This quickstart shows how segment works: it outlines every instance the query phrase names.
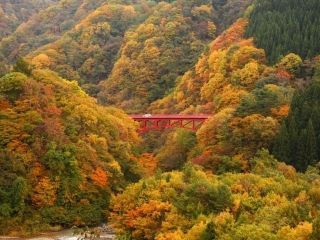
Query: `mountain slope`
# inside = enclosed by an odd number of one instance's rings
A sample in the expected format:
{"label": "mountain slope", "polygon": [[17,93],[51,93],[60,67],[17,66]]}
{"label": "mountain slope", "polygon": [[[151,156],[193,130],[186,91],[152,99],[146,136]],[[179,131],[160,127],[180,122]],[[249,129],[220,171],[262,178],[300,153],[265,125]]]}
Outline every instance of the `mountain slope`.
{"label": "mountain slope", "polygon": [[24,56],[33,50],[48,43],[52,42],[58,39],[63,33],[71,28],[80,20],[103,3],[105,0],[60,0],[58,3],[52,4],[46,9],[39,11],[39,13],[33,14],[27,21],[23,23],[10,35],[4,38],[0,41],[0,61],[1,65],[7,65],[16,61],[18,57]]}
{"label": "mountain slope", "polygon": [[[255,59],[261,63],[265,63],[265,58],[263,50],[254,49],[251,40],[245,40],[244,37],[246,27],[249,22],[245,19],[240,19],[219,36],[215,40],[211,42],[209,52],[203,54],[193,68],[185,73],[181,79],[180,78],[173,92],[164,98],[153,103],[150,107],[150,111],[161,112],[195,112],[212,112],[216,106],[218,107],[219,98],[215,101],[213,106],[209,109],[201,108],[201,104],[203,107],[207,102],[212,102],[221,89],[227,86],[225,79],[228,76],[232,75],[232,70],[228,65],[232,60],[232,54],[236,54],[236,57],[241,57],[242,51],[237,56],[235,51],[240,50],[241,46],[251,51],[253,57],[255,55],[259,58]],[[250,61],[249,52],[247,58],[243,59],[242,65],[240,68]],[[209,80],[213,81],[216,76],[216,87],[213,83],[208,84]],[[209,88],[216,88],[214,92],[209,93]],[[227,49],[230,49],[230,54],[227,54]],[[207,100],[203,98],[206,95]],[[217,76],[222,73],[221,77]],[[208,93],[204,93],[206,90]]]}
{"label": "mountain slope", "polygon": [[63,77],[67,79],[77,80],[90,93],[94,95],[95,91],[94,86],[101,80],[108,76],[112,69],[122,42],[124,34],[129,27],[144,20],[148,13],[144,14],[144,10],[151,10],[148,5],[143,5],[139,3],[135,4],[128,2],[126,4],[110,3],[99,7],[82,20],[73,28],[67,32],[60,38],[54,42],[38,49],[30,54],[28,57],[37,68],[48,68],[57,72]]}
{"label": "mountain slope", "polygon": [[[317,68],[317,60],[311,61],[304,61],[297,55],[290,53],[273,66],[268,65],[264,50],[256,48],[253,43],[253,39],[246,39],[245,35],[248,19],[240,19],[212,42],[209,51],[201,56],[194,68],[186,72],[179,81],[173,92],[161,99],[152,103],[148,111],[156,113],[182,113],[186,114],[201,113],[208,113],[213,115],[200,129],[197,133],[197,144],[184,155],[184,163],[188,160],[206,167],[215,172],[225,171],[223,169],[234,169],[246,171],[249,159],[261,148],[271,148],[275,137],[280,129],[280,125],[289,112],[291,100],[295,90],[309,84]],[[164,159],[166,163],[170,163],[179,149],[172,152],[165,148],[155,151],[159,159]],[[170,135],[166,142],[171,143]]]}
{"label": "mountain slope", "polygon": [[119,234],[125,239],[131,237],[135,239],[158,240],[208,240],[217,239],[240,240],[281,240],[304,239],[316,240],[320,236],[318,229],[320,219],[318,214],[312,213],[319,201],[318,194],[320,175],[315,171],[311,171],[305,174],[298,174],[293,167],[278,162],[266,151],[260,151],[251,162],[251,173],[228,173],[217,176],[203,171],[188,164],[183,170],[160,174],[130,186],[121,194],[114,197],[111,204],[112,208],[111,220]]}
{"label": "mountain slope", "polygon": [[[291,110],[287,118],[283,122],[279,132],[276,137],[273,144],[273,154],[279,159],[287,163],[293,165],[297,170],[304,171],[311,165],[317,165],[320,157],[320,126],[319,122],[320,112],[320,106],[319,102],[320,94],[320,78],[315,77],[314,82],[304,90],[296,92],[291,104]],[[320,65],[320,61],[318,61],[318,70]]]}
{"label": "mountain slope", "polygon": [[[119,239],[152,240],[265,240],[320,239],[319,188],[320,100],[320,53],[316,42],[320,30],[318,26],[319,1],[285,0],[155,0],[62,0],[34,14],[12,34],[0,41],[0,68],[11,68],[10,73],[0,77],[0,234],[16,235],[37,233],[50,227],[95,226],[110,220],[119,234]],[[163,129],[146,133],[141,142],[136,132],[137,125],[122,110],[100,106],[98,102],[123,108],[127,113],[208,114],[212,115],[195,133],[184,129]],[[268,149],[278,158],[279,162],[269,153]],[[25,56],[13,64],[19,55]],[[142,176],[149,177],[137,182]],[[23,1],[16,1],[18,7]],[[98,98],[89,97],[87,93]]]}
{"label": "mountain slope", "polygon": [[117,61],[111,74],[107,80],[103,81],[101,85],[102,89],[98,96],[101,103],[108,104],[112,104],[133,112],[145,111],[152,102],[166,95],[172,90],[176,83],[177,78],[181,76],[193,65],[200,54],[206,49],[206,45],[216,36],[216,32],[223,31],[238,15],[242,15],[247,7],[251,4],[252,0],[240,1],[228,0],[230,1],[175,1],[165,4],[160,4],[153,14],[142,24],[134,30],[127,33]]}
{"label": "mountain slope", "polygon": [[151,102],[164,96],[175,84],[175,79],[193,65],[198,56],[204,49],[206,44],[215,34],[216,28],[212,20],[212,8],[209,2],[204,6],[192,1],[181,1],[178,3],[160,3],[156,8],[153,14],[142,24],[135,29],[127,32],[119,57],[108,79],[102,83],[102,90],[99,94],[100,101],[106,104],[114,104],[132,112],[143,111]]}
{"label": "mountain slope", "polygon": [[235,22],[239,18],[243,17],[244,14],[247,14],[249,7],[249,11],[251,4],[255,1],[253,0],[212,0],[212,5],[216,12],[215,21],[215,22],[218,27],[218,33],[220,33],[227,29],[227,28]]}
{"label": "mountain slope", "polygon": [[49,225],[60,225],[65,227],[77,225],[98,225],[104,218],[103,212],[108,209],[108,201],[111,191],[116,191],[125,185],[126,181],[135,180],[137,168],[131,160],[132,154],[132,147],[138,140],[133,121],[126,116],[122,111],[97,105],[95,100],[84,93],[76,83],[63,80],[54,73],[47,70],[35,70],[30,77],[22,73],[11,73],[0,78],[0,230],[0,234],[5,234],[11,231],[27,234],[46,229]]}
{"label": "mountain slope", "polygon": [[18,1],[6,0],[2,0],[0,4],[0,40],[5,37],[11,34],[21,23],[26,21],[33,15],[39,11],[46,8],[55,3],[59,0],[28,0]]}
{"label": "mountain slope", "polygon": [[320,10],[320,5],[318,0],[258,0],[250,17],[250,23],[247,32],[247,36],[253,37],[255,42],[258,47],[265,49],[269,60],[273,63],[277,61],[283,56],[291,52],[295,53],[304,58],[311,58],[319,54],[320,50],[319,39],[320,41],[320,18],[319,14]]}

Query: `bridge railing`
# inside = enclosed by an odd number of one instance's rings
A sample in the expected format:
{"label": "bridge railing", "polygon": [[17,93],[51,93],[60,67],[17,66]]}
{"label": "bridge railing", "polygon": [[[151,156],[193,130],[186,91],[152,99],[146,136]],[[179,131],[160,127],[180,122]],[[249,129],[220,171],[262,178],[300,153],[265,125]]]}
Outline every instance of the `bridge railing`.
{"label": "bridge railing", "polygon": [[143,133],[147,132],[151,130],[162,130],[170,128],[181,128],[186,129],[192,131],[197,131],[204,122],[208,119],[210,115],[204,114],[189,115],[175,114],[158,114],[154,115],[150,114],[139,114],[135,115],[130,115],[131,118],[140,123],[140,128],[138,132]]}

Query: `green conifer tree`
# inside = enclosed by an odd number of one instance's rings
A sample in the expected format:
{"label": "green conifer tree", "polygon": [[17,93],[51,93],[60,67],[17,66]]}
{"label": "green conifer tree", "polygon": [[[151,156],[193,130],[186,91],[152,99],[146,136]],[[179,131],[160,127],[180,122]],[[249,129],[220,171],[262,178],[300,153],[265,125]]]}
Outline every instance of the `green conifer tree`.
{"label": "green conifer tree", "polygon": [[19,58],[16,63],[13,67],[13,72],[20,72],[26,74],[24,75],[30,76],[32,72],[32,68],[29,63],[24,60],[23,58]]}
{"label": "green conifer tree", "polygon": [[316,137],[311,119],[310,119],[308,123],[307,129],[306,132],[306,160],[308,165],[314,165],[318,162],[317,143]]}
{"label": "green conifer tree", "polygon": [[213,240],[217,239],[215,228],[213,223],[211,222],[209,223],[208,223],[205,230],[202,234],[200,238],[200,240]]}

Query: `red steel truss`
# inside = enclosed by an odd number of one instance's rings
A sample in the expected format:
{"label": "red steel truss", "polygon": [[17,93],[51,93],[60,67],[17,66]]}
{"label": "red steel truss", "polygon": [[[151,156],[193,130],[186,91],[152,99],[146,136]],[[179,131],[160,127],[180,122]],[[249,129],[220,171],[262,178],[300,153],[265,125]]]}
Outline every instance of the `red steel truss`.
{"label": "red steel truss", "polygon": [[187,129],[196,132],[206,119],[208,119],[210,115],[201,114],[199,115],[180,115],[176,114],[176,115],[171,114],[165,115],[156,115],[146,114],[144,115],[131,115],[130,117],[136,121],[140,123],[140,128],[138,132],[143,133],[147,132],[151,130],[162,130],[170,128],[182,128]]}

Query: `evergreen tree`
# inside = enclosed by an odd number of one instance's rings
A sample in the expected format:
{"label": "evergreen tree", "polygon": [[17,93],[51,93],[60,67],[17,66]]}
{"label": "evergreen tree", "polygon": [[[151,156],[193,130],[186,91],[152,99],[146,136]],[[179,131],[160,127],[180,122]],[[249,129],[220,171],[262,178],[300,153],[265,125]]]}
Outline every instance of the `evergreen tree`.
{"label": "evergreen tree", "polygon": [[315,165],[318,161],[317,145],[317,141],[313,126],[311,119],[310,118],[306,131],[306,160],[307,164],[311,165]]}
{"label": "evergreen tree", "polygon": [[24,209],[25,207],[25,201],[28,194],[28,187],[26,179],[25,179],[22,177],[17,177],[15,181],[14,181],[12,185],[11,198],[11,204],[13,209],[20,215]]}
{"label": "evergreen tree", "polygon": [[320,45],[316,43],[320,40],[320,33],[319,29],[320,23],[320,7],[319,0],[257,0],[253,11],[250,17],[250,22],[247,31],[247,36],[253,37],[258,47],[265,49],[270,62],[274,63],[289,53],[295,53],[305,58],[310,58],[317,55],[320,51]]}
{"label": "evergreen tree", "polygon": [[312,111],[311,118],[315,132],[319,132],[320,130],[320,104],[316,104],[318,105],[314,106]]}
{"label": "evergreen tree", "polygon": [[291,105],[291,110],[288,117],[284,122],[273,144],[273,153],[278,159],[291,164],[301,171],[305,171],[309,165],[316,165],[320,158],[320,101],[319,103],[320,95],[320,83],[314,82],[303,91],[298,91],[293,98]]}
{"label": "evergreen tree", "polygon": [[[299,144],[299,131],[294,117],[292,117],[289,119],[288,126],[288,131],[289,137],[288,141],[289,147],[289,153],[288,155],[290,159],[290,164],[295,165],[295,162],[297,162],[298,155],[297,154],[297,147]],[[280,157],[279,159],[281,159]]]}
{"label": "evergreen tree", "polygon": [[205,230],[202,234],[200,238],[200,240],[213,240],[217,239],[216,237],[216,233],[214,225],[211,221],[210,223],[208,223]]}
{"label": "evergreen tree", "polygon": [[290,164],[291,159],[290,152],[290,147],[289,136],[286,125],[284,122],[281,127],[280,131],[276,139],[275,139],[273,151],[276,156],[277,156],[285,162],[289,164]]}
{"label": "evergreen tree", "polygon": [[32,72],[32,69],[29,63],[26,62],[23,58],[19,58],[16,63],[13,67],[13,72],[19,72],[23,73],[28,76],[30,76]]}
{"label": "evergreen tree", "polygon": [[306,129],[303,129],[300,133],[298,139],[298,144],[294,147],[296,147],[296,152],[295,154],[296,156],[293,162],[293,165],[300,171],[305,171],[307,168],[308,164],[306,160],[306,155],[308,154],[306,150],[307,133]]}

